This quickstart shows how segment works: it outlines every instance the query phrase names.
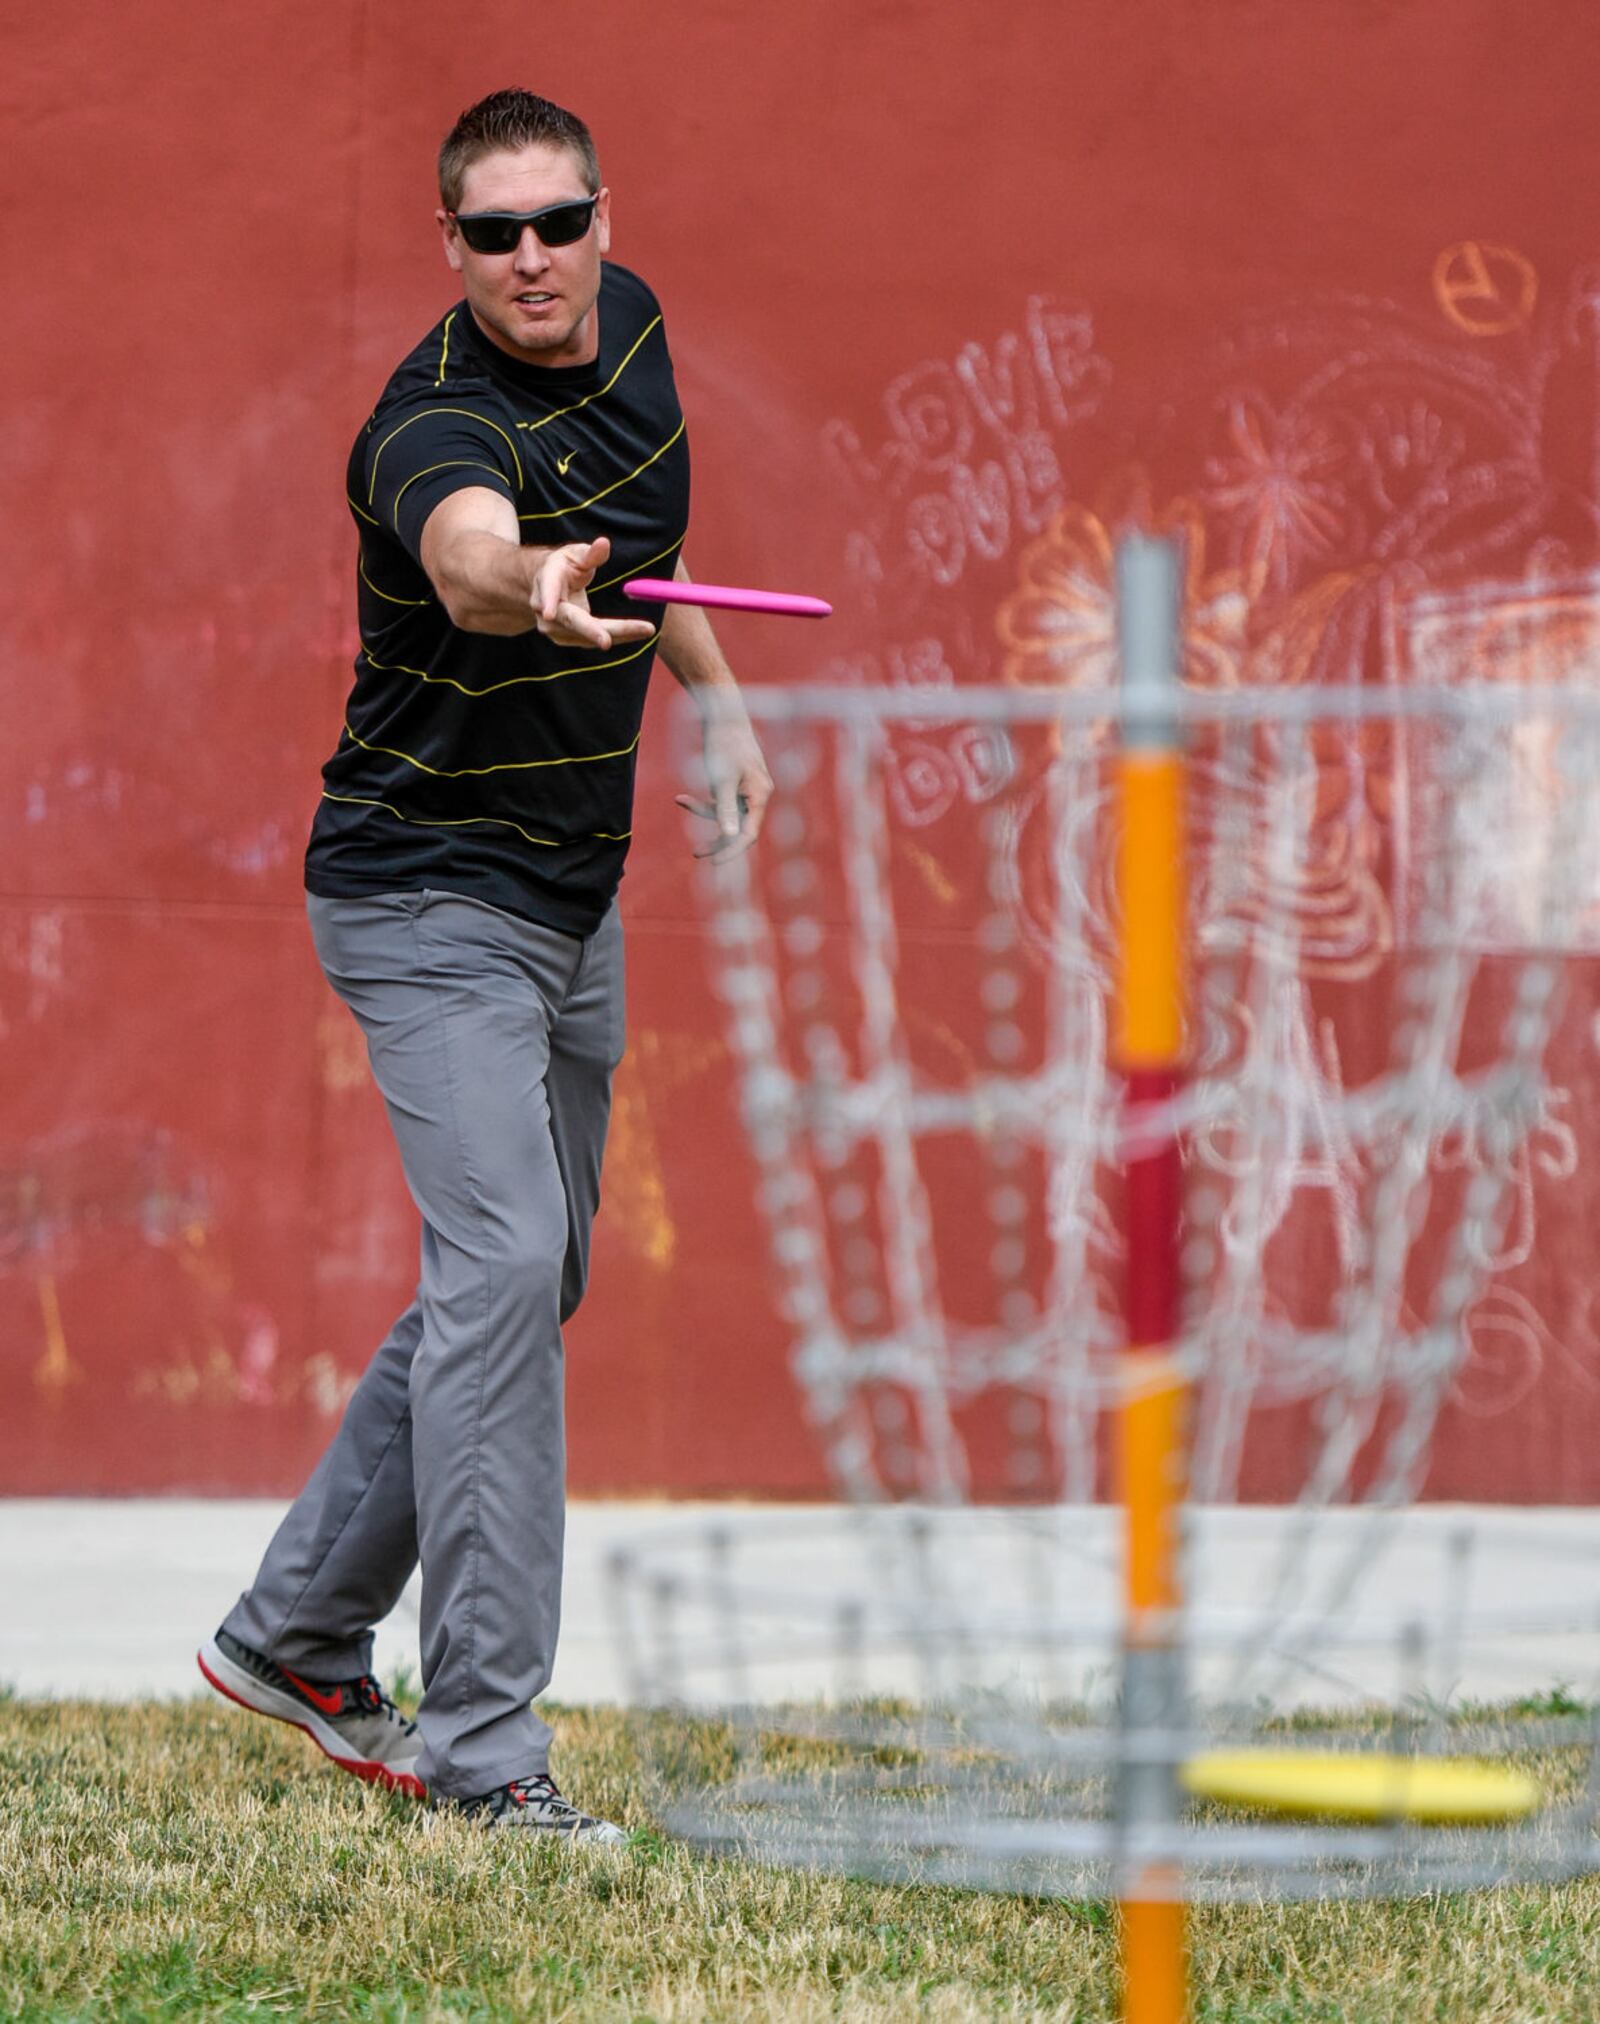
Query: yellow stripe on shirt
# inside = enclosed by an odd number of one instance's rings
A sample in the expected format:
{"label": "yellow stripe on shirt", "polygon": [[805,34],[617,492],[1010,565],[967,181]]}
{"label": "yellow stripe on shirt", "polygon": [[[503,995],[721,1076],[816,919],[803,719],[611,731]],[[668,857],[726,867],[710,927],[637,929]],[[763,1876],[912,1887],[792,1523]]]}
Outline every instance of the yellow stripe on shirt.
{"label": "yellow stripe on shirt", "polygon": [[358,556],[358,577],[374,594],[385,601],[408,607],[422,607],[433,602],[432,598],[418,599],[408,599],[397,597],[380,589],[367,574],[365,567],[364,556]]}
{"label": "yellow stripe on shirt", "polygon": [[450,414],[463,416],[473,420],[492,430],[507,443],[517,475],[517,489],[521,489],[525,482],[520,456],[513,438],[493,420],[477,411],[435,404],[401,422],[383,438],[373,455],[369,484],[368,505],[375,504],[378,464],[383,452],[398,435],[416,423],[436,416]]}
{"label": "yellow stripe on shirt", "polygon": [[518,516],[520,522],[552,520],[584,510],[635,480],[670,450],[685,432],[686,421],[681,419],[678,427],[668,440],[631,472],[587,498],[564,507],[536,513],[525,513]]}
{"label": "yellow stripe on shirt", "polygon": [[[323,790],[321,798],[340,804],[378,807],[403,822],[420,826],[461,827],[482,824],[512,828],[530,844],[558,848],[575,839],[553,839],[534,835],[511,819],[480,816],[452,819],[420,817],[406,814],[385,801],[370,797],[342,796]],[[592,832],[596,840],[624,841],[632,838],[631,831],[620,833]]]}
{"label": "yellow stripe on shirt", "polygon": [[588,586],[588,593],[592,594],[638,576],[655,564],[662,561],[679,549],[686,538],[686,530],[664,549],[655,555],[625,569],[610,578],[595,582]]}
{"label": "yellow stripe on shirt", "polygon": [[445,468],[476,468],[490,473],[499,483],[510,485],[503,473],[476,460],[468,459],[444,460],[445,461],[415,473],[400,488],[395,497],[393,518],[395,531],[399,536],[399,518],[400,504],[405,492],[423,477]]}
{"label": "yellow stripe on shirt", "polygon": [[557,758],[517,762],[502,762],[491,766],[454,769],[435,768],[400,749],[384,747],[362,739],[346,722],[344,729],[354,744],[376,755],[394,757],[433,777],[446,778],[480,777],[505,771],[536,770],[578,764],[597,763],[631,755],[638,746],[642,733],[637,733],[627,746],[611,751],[585,755],[569,755]]}
{"label": "yellow stripe on shirt", "polygon": [[556,410],[536,421],[515,423],[518,429],[531,432],[541,429],[549,423],[564,416],[575,413],[612,390],[638,350],[662,320],[659,312],[625,355],[606,385],[573,404]]}
{"label": "yellow stripe on shirt", "polygon": [[363,644],[362,653],[369,666],[380,672],[399,672],[411,675],[425,682],[450,686],[467,696],[476,697],[493,694],[505,688],[525,683],[543,683],[579,674],[604,671],[625,665],[651,649],[657,642],[654,636],[628,651],[605,660],[590,659],[544,673],[514,676],[481,688],[471,688],[451,677],[403,664],[387,664],[377,661]]}

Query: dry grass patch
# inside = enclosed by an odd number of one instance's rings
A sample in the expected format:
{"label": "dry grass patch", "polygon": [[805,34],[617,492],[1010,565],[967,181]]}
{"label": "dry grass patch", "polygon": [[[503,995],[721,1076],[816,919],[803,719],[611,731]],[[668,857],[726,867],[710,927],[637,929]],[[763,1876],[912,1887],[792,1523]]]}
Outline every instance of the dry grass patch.
{"label": "dry grass patch", "polygon": [[[620,1853],[522,1844],[370,1791],[326,1764],[295,1731],[207,1702],[114,1706],[0,1702],[0,2015],[17,2020],[161,2019],[597,2020],[597,2024],[806,2024],[811,2020],[1109,2024],[1114,2015],[1114,1926],[1102,1907],[846,1880],[708,1858],[665,1839],[645,1810],[634,1730],[617,1713],[570,1711],[558,1717],[560,1775],[579,1801],[636,1830]],[[1199,1909],[1194,1919],[1199,2024],[1395,2024],[1600,2018],[1600,1883],[1405,1904]],[[681,1724],[683,1760],[714,1771],[727,1745],[715,1728]]]}

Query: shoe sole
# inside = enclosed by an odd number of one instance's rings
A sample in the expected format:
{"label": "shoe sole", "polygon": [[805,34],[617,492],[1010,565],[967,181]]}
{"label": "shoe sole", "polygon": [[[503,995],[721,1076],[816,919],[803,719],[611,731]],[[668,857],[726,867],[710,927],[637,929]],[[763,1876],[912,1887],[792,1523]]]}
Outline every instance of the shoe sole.
{"label": "shoe sole", "polygon": [[517,1833],[561,1841],[571,1845],[587,1847],[620,1847],[626,1844],[627,1834],[611,1823],[603,1823],[594,1828],[582,1830],[532,1826],[508,1816],[500,1816],[485,1823],[491,1832]]}
{"label": "shoe sole", "polygon": [[[477,1832],[520,1834],[587,1848],[624,1848],[629,1841],[627,1833],[608,1822],[611,1832],[581,1831],[531,1826],[503,1816],[467,1815],[464,1820]],[[464,1817],[445,1802],[430,1806],[420,1825],[429,1833],[439,1830],[446,1821]]]}
{"label": "shoe sole", "polygon": [[395,1771],[383,1764],[351,1756],[342,1737],[305,1705],[263,1683],[227,1657],[212,1638],[197,1653],[197,1665],[210,1685],[225,1697],[248,1710],[298,1727],[341,1769],[367,1782],[420,1800],[426,1798],[426,1788],[414,1774]]}

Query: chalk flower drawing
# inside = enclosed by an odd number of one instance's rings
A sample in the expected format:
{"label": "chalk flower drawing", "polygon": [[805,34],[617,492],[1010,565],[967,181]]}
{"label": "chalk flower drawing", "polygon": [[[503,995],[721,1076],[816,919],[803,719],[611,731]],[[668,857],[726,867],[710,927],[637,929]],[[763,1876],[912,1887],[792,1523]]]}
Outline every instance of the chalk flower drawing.
{"label": "chalk flower drawing", "polygon": [[1351,532],[1344,474],[1349,452],[1324,423],[1293,409],[1276,413],[1259,394],[1234,398],[1227,411],[1228,452],[1207,461],[1208,502],[1230,519],[1244,579],[1253,596],[1267,589],[1282,591],[1299,578],[1306,567],[1345,545]]}
{"label": "chalk flower drawing", "polygon": [[1023,685],[1114,688],[1116,683],[1114,545],[1121,523],[1145,524],[1181,539],[1184,553],[1185,680],[1203,687],[1232,687],[1239,680],[1248,607],[1242,583],[1234,573],[1207,574],[1205,526],[1197,509],[1187,501],[1176,502],[1154,518],[1136,509],[1142,486],[1136,476],[1128,485],[1131,510],[1124,515],[1070,506],[1021,555],[1017,588],[1003,602],[995,618],[1006,680]]}
{"label": "chalk flower drawing", "polygon": [[[1237,569],[1208,570],[1206,521],[1196,503],[1184,499],[1153,509],[1142,477],[1131,473],[1120,490],[1127,506],[1097,512],[1070,506],[1020,557],[1017,587],[995,615],[1005,678],[1025,686],[1111,687],[1116,683],[1114,549],[1117,527],[1132,522],[1179,536],[1184,554],[1184,681],[1198,687],[1229,688],[1245,677],[1268,682],[1301,675],[1305,663],[1274,637],[1252,644],[1247,635],[1251,606],[1246,577]],[[1193,752],[1199,876],[1197,903],[1205,940],[1225,940],[1243,921],[1282,920],[1289,937],[1280,955],[1309,978],[1368,974],[1392,944],[1389,904],[1375,870],[1379,849],[1375,813],[1366,793],[1366,755],[1359,735],[1314,731],[1299,791],[1304,836],[1288,894],[1275,890],[1264,850],[1256,850],[1245,873],[1230,854],[1213,848],[1204,828],[1218,789],[1238,793],[1244,772],[1279,760],[1249,746],[1224,748],[1215,736],[1197,736]],[[1106,928],[1108,897],[1096,894],[1097,928]]]}

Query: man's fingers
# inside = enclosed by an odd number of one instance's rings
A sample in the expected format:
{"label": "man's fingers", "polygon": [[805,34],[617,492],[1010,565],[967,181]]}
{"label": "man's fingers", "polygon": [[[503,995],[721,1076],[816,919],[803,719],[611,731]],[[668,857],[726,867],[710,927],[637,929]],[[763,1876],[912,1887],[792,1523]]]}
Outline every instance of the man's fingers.
{"label": "man's fingers", "polygon": [[610,644],[610,635],[602,621],[594,616],[586,606],[567,598],[560,604],[556,616],[558,623],[569,632],[597,644],[606,645]]}
{"label": "man's fingers", "polygon": [[744,810],[743,831],[752,842],[759,836],[763,825],[765,808],[771,798],[772,788],[770,781],[761,776],[747,781],[740,798]]}
{"label": "man's fingers", "polygon": [[622,642],[650,639],[656,628],[648,621],[625,619],[598,619],[585,607],[569,600],[563,602],[541,628],[558,644],[583,645],[606,649]]}
{"label": "man's fingers", "polygon": [[726,827],[717,803],[681,793],[673,797],[680,808],[704,820],[717,822],[719,831],[717,837],[703,847],[695,849],[693,854],[697,860],[718,863],[741,854],[755,842],[760,830],[763,808],[746,804],[742,794],[732,830]]}
{"label": "man's fingers", "polygon": [[555,552],[566,572],[569,591],[586,589],[590,578],[609,556],[611,547],[608,537],[601,536],[589,543],[570,544]]}
{"label": "man's fingers", "polygon": [[587,608],[568,599],[563,601],[552,616],[553,630],[558,642],[567,641],[607,648],[611,643],[611,635],[605,624],[590,613]]}
{"label": "man's fingers", "polygon": [[754,835],[746,830],[732,835],[720,835],[715,842],[692,853],[697,859],[718,865],[742,854],[755,842]]}
{"label": "man's fingers", "polygon": [[540,615],[545,624],[555,623],[561,605],[567,597],[569,587],[567,570],[563,558],[558,554],[550,557],[540,571],[537,580],[541,592]]}
{"label": "man's fingers", "polygon": [[728,834],[738,829],[739,812],[737,808],[728,810],[720,800],[715,801],[699,799],[687,794],[680,794],[675,797],[676,804],[686,811],[704,819],[714,821]]}
{"label": "man's fingers", "polygon": [[597,618],[588,607],[587,584],[612,551],[609,537],[601,536],[589,543],[571,543],[550,552],[538,569],[529,601],[536,604],[538,629],[556,643],[606,649],[621,643],[649,641],[658,629],[644,618]]}
{"label": "man's fingers", "polygon": [[[685,811],[703,820],[718,822],[718,810],[713,802],[697,798],[686,793],[675,795],[675,804]],[[696,860],[710,860],[720,858],[739,839],[720,833],[712,842],[692,852]]]}
{"label": "man's fingers", "polygon": [[770,789],[748,779],[737,794],[735,818],[731,828],[725,820],[719,822],[723,833],[709,850],[701,854],[719,862],[740,854],[755,843],[760,834]]}
{"label": "man's fingers", "polygon": [[569,544],[551,551],[540,568],[536,581],[540,596],[540,615],[547,621],[554,620],[560,606],[576,593],[583,591],[594,572],[606,559],[610,551],[609,539],[603,536],[588,544]]}

